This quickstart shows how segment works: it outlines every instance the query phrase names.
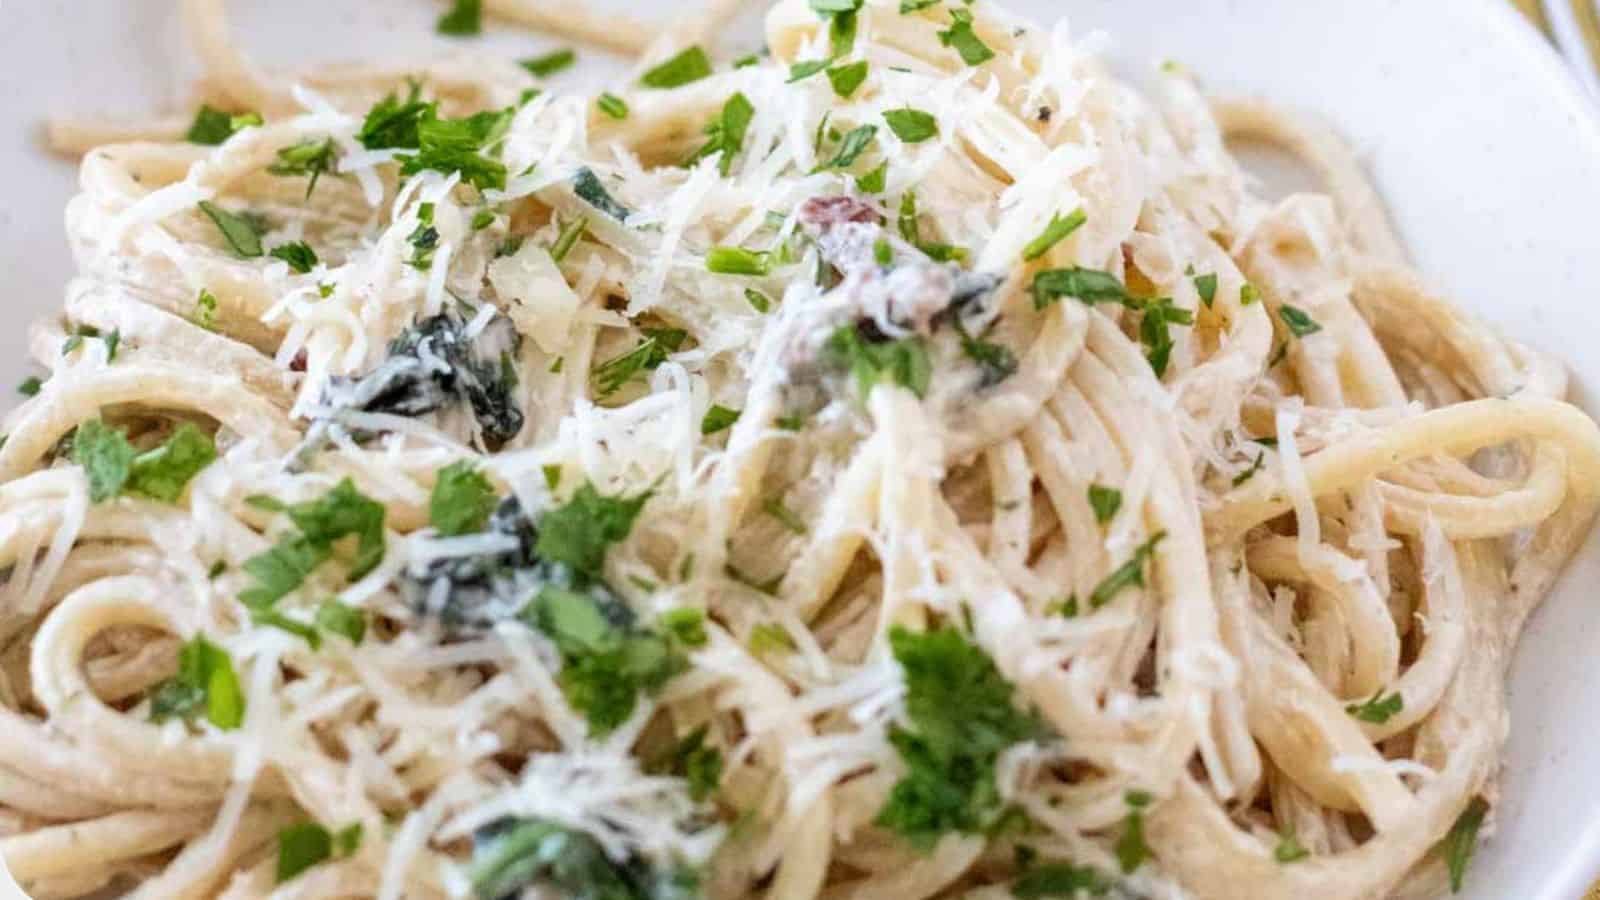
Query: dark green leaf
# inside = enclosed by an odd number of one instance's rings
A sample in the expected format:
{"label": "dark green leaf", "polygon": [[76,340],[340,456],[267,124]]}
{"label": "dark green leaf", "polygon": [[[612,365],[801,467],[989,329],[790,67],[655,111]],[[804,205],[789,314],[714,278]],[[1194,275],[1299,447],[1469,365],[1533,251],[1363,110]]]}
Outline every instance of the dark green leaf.
{"label": "dark green leaf", "polygon": [[875,385],[885,380],[909,389],[920,398],[924,396],[931,380],[931,362],[923,341],[914,337],[893,341],[874,343],[864,340],[854,325],[842,325],[834,332],[823,346],[822,358],[834,368],[851,373],[863,398],[868,396]]}
{"label": "dark green leaf", "polygon": [[121,492],[131,473],[135,452],[122,431],[108,426],[99,417],[84,422],[76,429],[72,444],[72,460],[83,468],[88,481],[91,502],[98,503],[113,498]]}
{"label": "dark green leaf", "polygon": [[649,69],[642,75],[640,83],[647,87],[661,89],[675,88],[708,77],[712,72],[710,62],[704,50],[697,45],[682,51],[671,58]]}
{"label": "dark green leaf", "polygon": [[518,64],[537,78],[549,77],[574,65],[576,61],[575,51],[570,48],[563,48],[543,55],[522,60]]}
{"label": "dark green leaf", "polygon": [[592,371],[602,398],[614,393],[642,372],[654,369],[666,360],[671,352],[676,352],[687,337],[687,332],[680,329],[645,329],[645,339],[631,351],[602,363]]}
{"label": "dark green leaf", "polygon": [[1459,893],[1464,883],[1465,874],[1476,846],[1478,832],[1489,810],[1489,804],[1481,797],[1473,797],[1445,837],[1442,847],[1448,871],[1452,893]]}
{"label": "dark green leaf", "polygon": [[1194,276],[1193,282],[1199,296],[1204,305],[1209,308],[1213,305],[1218,285],[1218,277],[1214,272],[1202,275]]}
{"label": "dark green leaf", "polygon": [[1156,547],[1165,536],[1165,532],[1158,532],[1144,543],[1137,547],[1131,557],[1098,584],[1091,593],[1089,600],[1091,608],[1098,609],[1106,604],[1125,588],[1135,586],[1141,587],[1145,586],[1144,573],[1144,566],[1153,555]]}
{"label": "dark green leaf", "polygon": [[317,627],[325,631],[343,636],[353,644],[359,645],[363,640],[366,629],[366,621],[364,613],[360,610],[330,599],[324,601],[317,609],[314,620]]}
{"label": "dark green leaf", "polygon": [[837,66],[827,69],[827,76],[836,95],[842,98],[849,98],[868,76],[869,66],[868,61],[862,60],[853,63]]}
{"label": "dark green leaf", "polygon": [[1116,514],[1121,507],[1122,495],[1119,490],[1097,484],[1091,484],[1088,489],[1088,499],[1098,524],[1108,523]]}
{"label": "dark green leaf", "polygon": [[403,102],[395,94],[390,94],[368,111],[357,137],[366,149],[380,149],[391,148],[414,149],[420,145],[419,128],[421,122],[436,117],[436,103],[419,101],[418,90],[414,87],[409,97]]}
{"label": "dark green leaf", "polygon": [[238,256],[242,258],[260,257],[263,253],[260,233],[250,218],[230,212],[208,201],[200,201],[198,205],[202,212],[210,218],[219,230],[230,249]]}
{"label": "dark green leaf", "polygon": [[937,120],[929,113],[908,107],[883,111],[883,116],[890,129],[898,138],[906,143],[919,143],[939,135]]}
{"label": "dark green leaf", "polygon": [[607,116],[617,120],[625,119],[629,112],[627,104],[619,97],[606,91],[598,97],[596,103],[598,109]]}
{"label": "dark green leaf", "polygon": [[825,70],[831,63],[832,59],[818,59],[799,62],[791,65],[786,83],[794,83],[811,77]]}
{"label": "dark green leaf", "polygon": [[1286,303],[1280,306],[1279,313],[1281,319],[1295,337],[1303,338],[1322,330],[1322,326],[1304,311]]}
{"label": "dark green leaf", "polygon": [[430,524],[443,536],[455,536],[483,531],[498,501],[494,488],[470,460],[462,460],[440,468],[430,495]]}
{"label": "dark green leaf", "polygon": [[280,245],[272,249],[269,255],[287,263],[293,271],[302,274],[309,273],[318,263],[318,257],[312,248],[304,241],[297,241]]}
{"label": "dark green leaf", "polygon": [[305,197],[310,197],[321,175],[334,170],[337,158],[337,146],[331,137],[321,140],[308,140],[277,150],[277,161],[267,167],[269,173],[282,176],[310,176]]}
{"label": "dark green leaf", "polygon": [[1056,244],[1074,232],[1086,222],[1086,212],[1080,207],[1066,217],[1061,217],[1058,213],[1053,215],[1043,232],[1029,243],[1022,251],[1022,260],[1032,261],[1042,256]]}
{"label": "dark green leaf", "polygon": [[1392,693],[1387,697],[1383,697],[1381,689],[1365,702],[1348,704],[1345,709],[1347,713],[1361,721],[1376,724],[1386,723],[1390,718],[1403,710],[1404,705],[1402,695],[1397,691]]}
{"label": "dark green leaf", "polygon": [[765,313],[769,311],[771,307],[771,300],[764,294],[753,289],[745,288],[744,295],[748,303],[759,313]]}
{"label": "dark green leaf", "polygon": [[160,722],[170,718],[190,719],[204,712],[213,725],[224,730],[236,729],[242,724],[245,702],[243,694],[226,651],[207,640],[202,633],[180,647],[178,672],[154,689],[151,699],[151,716],[153,721]]}
{"label": "dark green leaf", "polygon": [[1128,294],[1126,287],[1111,274],[1103,271],[1072,267],[1070,268],[1046,270],[1037,273],[1030,288],[1036,309],[1042,310],[1063,297],[1069,297],[1091,304],[1102,302],[1116,302],[1136,309],[1139,303]]}
{"label": "dark green leaf", "polygon": [[971,13],[963,9],[951,9],[952,22],[949,29],[938,32],[937,35],[942,45],[955,49],[966,64],[973,66],[979,65],[993,58],[995,54],[973,30]]}
{"label": "dark green leaf", "polygon": [[436,30],[439,34],[453,36],[471,36],[479,34],[482,28],[482,17],[481,0],[454,0],[453,7],[437,20]]}
{"label": "dark green leaf", "polygon": [[573,187],[575,195],[601,212],[621,222],[625,221],[632,212],[616,201],[606,190],[597,175],[586,166],[578,170],[573,179]]}
{"label": "dark green leaf", "polygon": [[243,128],[262,125],[263,120],[259,114],[251,112],[238,115],[233,115],[203,104],[197,112],[194,120],[186,135],[186,140],[192,143],[211,146],[219,145]]}
{"label": "dark green leaf", "polygon": [[708,139],[685,163],[691,165],[703,158],[720,153],[718,165],[719,171],[725,178],[729,173],[733,159],[740,151],[754,113],[754,107],[743,93],[734,93],[724,104],[717,118],[703,129]]}
{"label": "dark green leaf", "polygon": [[218,457],[212,438],[191,423],[183,423],[161,445],[139,454],[133,459],[126,489],[169,503],[174,503],[180,498],[188,482]]}
{"label": "dark green leaf", "polygon": [[499,160],[483,156],[479,152],[499,142],[509,124],[514,108],[482,112],[460,119],[437,119],[430,112],[417,122],[418,149],[416,154],[402,157],[402,174],[413,175],[426,169],[446,174],[459,173],[463,183],[472,185],[480,190],[504,188],[507,174],[505,167]]}
{"label": "dark green leaf", "polygon": [[44,383],[42,379],[37,376],[28,376],[18,385],[18,391],[22,396],[32,397],[38,395],[41,390]]}
{"label": "dark green leaf", "polygon": [[315,823],[304,823],[286,828],[279,832],[276,882],[280,884],[297,876],[306,870],[330,858],[332,854],[332,837],[328,830]]}
{"label": "dark green leaf", "polygon": [[862,125],[845,134],[838,150],[832,159],[818,167],[819,170],[848,168],[873,143],[877,130],[875,125]]}
{"label": "dark green leaf", "polygon": [[871,194],[882,193],[886,187],[886,183],[888,163],[884,161],[872,170],[856,178],[855,182],[858,189],[864,193]]}
{"label": "dark green leaf", "polygon": [[702,420],[701,431],[703,435],[711,435],[731,427],[738,419],[741,411],[718,405],[714,405],[707,410]]}
{"label": "dark green leaf", "polygon": [[588,482],[578,489],[567,503],[548,512],[540,520],[536,553],[545,560],[562,563],[579,573],[598,578],[601,574],[607,548],[628,536],[637,517],[651,496],[648,491],[631,497],[602,495]]}
{"label": "dark green leaf", "polygon": [[1111,887],[1111,882],[1097,871],[1091,868],[1062,863],[1055,863],[1036,866],[1025,873],[1012,885],[1011,893],[1018,900],[1075,900],[1085,893],[1095,896],[1107,895]]}

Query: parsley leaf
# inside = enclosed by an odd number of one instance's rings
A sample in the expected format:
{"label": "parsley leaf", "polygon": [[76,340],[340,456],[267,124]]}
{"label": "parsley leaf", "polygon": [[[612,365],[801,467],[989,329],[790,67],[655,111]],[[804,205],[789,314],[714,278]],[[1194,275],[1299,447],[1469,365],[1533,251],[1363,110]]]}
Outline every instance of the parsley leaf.
{"label": "parsley leaf", "polygon": [[644,329],[645,337],[633,350],[595,366],[593,373],[602,398],[610,396],[642,372],[654,369],[667,360],[669,353],[676,352],[687,338],[687,332],[680,329]]}
{"label": "parsley leaf", "polygon": [[1275,861],[1281,864],[1288,864],[1308,858],[1310,854],[1308,850],[1298,842],[1295,832],[1292,827],[1283,830],[1279,836],[1279,842],[1276,846],[1273,854]]}
{"label": "parsley leaf", "polygon": [[1036,310],[1043,310],[1063,297],[1071,297],[1090,304],[1101,302],[1116,302],[1136,309],[1139,304],[1127,291],[1126,287],[1110,273],[1077,267],[1044,270],[1037,273],[1030,287]]}
{"label": "parsley leaf", "polygon": [[365,615],[359,609],[345,605],[335,600],[324,600],[315,613],[314,621],[317,627],[334,634],[340,635],[348,639],[352,644],[359,645],[363,640],[366,629]]}
{"label": "parsley leaf", "polygon": [[963,355],[976,363],[981,373],[979,384],[980,389],[991,387],[1014,375],[1018,370],[1019,364],[1014,351],[1003,345],[986,339],[986,334],[975,337],[969,335],[956,317],[955,322],[959,334]]}
{"label": "parsley leaf", "polygon": [[1032,261],[1042,256],[1055,245],[1081,227],[1086,221],[1087,217],[1084,208],[1080,207],[1064,218],[1057,213],[1052,215],[1051,219],[1041,234],[1026,245],[1022,252],[1022,260]]}
{"label": "parsley leaf", "polygon": [[72,459],[83,468],[88,481],[91,502],[99,503],[114,497],[121,492],[130,475],[135,452],[122,432],[107,425],[99,417],[81,423],[76,430],[72,444]]}
{"label": "parsley leaf", "polygon": [[869,65],[865,59],[856,62],[827,69],[827,76],[836,95],[842,98],[849,98],[864,81],[868,75]]}
{"label": "parsley leaf", "polygon": [[628,117],[629,109],[625,101],[613,94],[606,92],[600,95],[596,101],[597,108],[604,114],[619,121]]}
{"label": "parsley leaf", "polygon": [[875,385],[885,380],[909,389],[920,398],[924,396],[931,380],[931,362],[923,341],[915,337],[876,343],[865,340],[855,326],[847,324],[841,326],[831,335],[822,348],[822,359],[835,368],[847,371],[854,377],[862,398],[868,397]]}
{"label": "parsley leaf", "polygon": [[242,567],[255,583],[240,594],[240,602],[254,610],[266,610],[302,584],[312,571],[332,557],[334,542],[349,536],[357,537],[357,548],[350,564],[349,580],[357,580],[375,568],[385,555],[384,524],[385,510],[382,504],[360,493],[347,477],[321,498],[288,506],[284,509],[301,533],[284,536],[271,548],[246,560]]}
{"label": "parsley leaf", "polygon": [[552,261],[559,263],[564,260],[587,229],[588,221],[586,217],[581,216],[562,228],[559,232],[556,240],[551,246],[549,251]]}
{"label": "parsley leaf", "polygon": [[280,884],[296,877],[306,870],[331,858],[349,857],[359,848],[362,836],[362,824],[357,822],[333,834],[319,824],[313,822],[297,824],[283,829],[278,834],[278,853],[276,869],[276,882]]}
{"label": "parsley leaf", "polygon": [[167,503],[175,503],[191,479],[215,460],[217,455],[213,440],[192,423],[184,423],[161,445],[137,455],[132,461],[127,484],[127,489]]}
{"label": "parsley leaf", "polygon": [[438,119],[430,112],[417,122],[418,153],[401,157],[403,175],[412,175],[427,169],[445,174],[459,172],[463,183],[471,184],[480,190],[505,188],[507,174],[504,164],[498,160],[483,156],[478,152],[501,140],[515,110],[508,109],[485,111],[461,119]]}
{"label": "parsley leaf", "polygon": [[1351,703],[1346,706],[1346,713],[1361,721],[1376,724],[1386,723],[1391,717],[1402,711],[1404,706],[1402,695],[1397,691],[1392,693],[1387,697],[1383,697],[1381,689],[1369,699],[1361,703]]}
{"label": "parsley leaf", "polygon": [[882,193],[886,187],[888,163],[884,161],[872,170],[856,178],[855,183],[858,189],[864,193],[871,194]]}
{"label": "parsley leaf", "polygon": [[233,115],[203,104],[197,112],[194,120],[186,135],[186,140],[192,143],[210,146],[220,145],[234,134],[247,127],[258,126],[264,122],[258,113],[251,112],[238,115]]}
{"label": "parsley leaf", "polygon": [[710,273],[755,276],[766,276],[770,274],[773,263],[772,253],[762,251],[753,251],[738,247],[716,246],[708,250],[706,256],[706,268]]}
{"label": "parsley leaf", "polygon": [[1208,274],[1193,276],[1193,283],[1202,302],[1208,308],[1213,305],[1218,285],[1218,277],[1216,273],[1206,273]]}
{"label": "parsley leaf", "polygon": [[649,69],[641,76],[640,83],[647,87],[659,89],[676,88],[707,77],[713,73],[708,56],[700,46],[696,45],[682,51],[671,58]]}
{"label": "parsley leaf", "polygon": [[293,271],[302,274],[308,274],[319,262],[317,255],[313,249],[304,241],[296,241],[280,245],[270,250],[269,255],[287,263]]}
{"label": "parsley leaf", "polygon": [[936,119],[929,113],[908,107],[886,110],[881,114],[892,132],[903,142],[912,144],[922,142],[938,135],[938,127]]}
{"label": "parsley leaf", "polygon": [[602,570],[606,551],[610,545],[627,537],[638,515],[651,496],[649,491],[631,497],[602,495],[588,482],[578,489],[567,503],[546,513],[539,521],[539,535],[535,551],[542,559],[565,564],[577,573],[598,578]]}
{"label": "parsley leaf", "polygon": [[430,495],[429,513],[430,523],[442,536],[456,536],[483,531],[499,499],[489,481],[477,469],[471,460],[462,460],[440,468]]}
{"label": "parsley leaf", "polygon": [[1098,897],[1110,892],[1111,884],[1103,875],[1091,868],[1062,863],[1035,866],[1026,872],[1013,883],[1010,893],[1018,900],[1046,900],[1051,897],[1067,900],[1080,897],[1082,891]]}
{"label": "parsley leaf", "polygon": [[1114,847],[1122,872],[1126,874],[1132,873],[1152,855],[1144,837],[1144,810],[1152,800],[1149,795],[1141,791],[1129,791],[1124,800],[1130,808],[1124,820],[1123,829]]}
{"label": "parsley leaf", "polygon": [[526,886],[534,885],[548,895],[576,900],[682,900],[702,896],[695,873],[687,868],[657,865],[638,855],[615,861],[591,835],[540,819],[505,819],[480,828],[474,837],[473,859],[468,874],[476,898],[504,898],[521,896]]}
{"label": "parsley leaf", "polygon": [[709,139],[686,161],[686,165],[691,165],[706,157],[720,153],[718,167],[720,174],[725,177],[729,174],[733,158],[740,152],[750,123],[753,119],[754,107],[742,92],[733,94],[725,103],[719,115],[703,129]]}
{"label": "parsley leaf", "polygon": [[802,61],[791,65],[786,83],[794,83],[811,77],[825,70],[833,61],[828,58],[823,59]]}
{"label": "parsley leaf", "polygon": [[932,259],[939,262],[964,261],[968,251],[963,247],[923,240],[920,235],[915,191],[908,191],[901,197],[897,218],[897,227],[902,237]]}
{"label": "parsley leaf", "polygon": [[1452,893],[1458,893],[1463,886],[1466,871],[1476,846],[1478,832],[1489,810],[1489,804],[1481,797],[1474,797],[1455,822],[1442,843]]}
{"label": "parsley leaf", "polygon": [[920,850],[929,850],[946,831],[981,832],[999,816],[1001,804],[993,770],[1002,750],[1041,734],[1040,720],[1017,710],[1012,703],[1013,691],[985,652],[952,627],[917,633],[895,625],[889,635],[892,650],[905,675],[907,728],[892,726],[889,738],[907,769],[892,791],[876,822],[901,834]]}
{"label": "parsley leaf", "polygon": [[995,54],[977,35],[972,26],[973,19],[971,13],[964,9],[951,9],[952,22],[950,28],[936,33],[943,46],[954,48],[967,65],[977,66],[993,58]]}
{"label": "parsley leaf", "polygon": [[846,133],[834,157],[827,162],[819,165],[815,171],[848,168],[871,144],[877,132],[876,125],[862,125]]}
{"label": "parsley leaf", "polygon": [[1098,524],[1104,524],[1110,521],[1120,509],[1122,501],[1122,495],[1120,490],[1103,486],[1098,484],[1091,484],[1087,491],[1088,499]]}
{"label": "parsley leaf", "polygon": [[439,34],[453,36],[473,36],[482,32],[482,17],[481,0],[454,0],[453,7],[439,18],[436,23],[436,30]]}
{"label": "parsley leaf", "polygon": [[31,397],[38,395],[45,381],[37,376],[28,376],[18,385],[17,391],[24,396]]}
{"label": "parsley leaf", "polygon": [[1295,337],[1302,338],[1322,330],[1322,326],[1303,310],[1286,303],[1280,306],[1279,311],[1280,318]]}
{"label": "parsley leaf", "polygon": [[191,315],[191,321],[199,327],[209,331],[217,331],[216,313],[218,304],[217,298],[208,290],[202,288],[197,297],[194,311]]}
{"label": "parsley leaf", "polygon": [[178,672],[155,687],[151,694],[151,720],[159,723],[170,718],[192,719],[203,712],[211,723],[222,730],[236,730],[243,722],[245,699],[230,658],[225,650],[207,640],[203,634],[198,634],[180,647]]}
{"label": "parsley leaf", "polygon": [[277,150],[277,161],[268,166],[267,172],[282,176],[309,175],[309,180],[305,197],[309,199],[321,175],[334,170],[337,157],[337,146],[331,137],[320,141],[308,140]]}
{"label": "parsley leaf", "polygon": [[260,232],[251,218],[231,212],[209,201],[200,201],[198,205],[201,211],[210,218],[219,230],[230,249],[241,258],[260,257],[263,252]]}
{"label": "parsley leaf", "polygon": [[1193,315],[1191,311],[1174,305],[1170,299],[1159,298],[1145,302],[1141,305],[1144,313],[1140,323],[1141,340],[1149,349],[1147,357],[1157,377],[1164,375],[1174,344],[1169,329],[1169,324],[1193,325]]}
{"label": "parsley leaf", "polygon": [[731,427],[740,417],[741,411],[718,405],[714,405],[707,410],[702,420],[701,429],[702,435],[711,435]]}
{"label": "parsley leaf", "polygon": [[798,535],[806,535],[808,530],[803,520],[785,506],[781,497],[774,496],[766,499],[762,505],[762,511],[767,515],[773,518],[788,530]]}
{"label": "parsley leaf", "polygon": [[708,726],[703,725],[680,740],[646,767],[646,771],[652,774],[670,774],[685,778],[688,784],[690,798],[696,802],[702,802],[714,792],[720,783],[723,767],[723,756],[718,748],[706,746],[705,740],[709,730]]}
{"label": "parsley leaf", "polygon": [[1099,583],[1092,591],[1089,600],[1091,608],[1098,609],[1106,604],[1125,588],[1135,586],[1141,587],[1145,586],[1144,565],[1153,555],[1156,547],[1165,537],[1165,532],[1158,532],[1143,544],[1139,545],[1129,559]]}
{"label": "parsley leaf", "polygon": [[547,77],[571,67],[576,61],[576,55],[574,50],[570,48],[563,48],[540,56],[524,59],[519,62],[520,66],[536,77]]}
{"label": "parsley leaf", "polygon": [[417,148],[420,142],[419,127],[422,121],[435,117],[437,105],[431,102],[423,102],[418,99],[420,86],[415,85],[407,99],[401,102],[395,94],[390,94],[369,110],[356,139],[367,149],[401,148]]}
{"label": "parsley leaf", "polygon": [[765,313],[770,310],[772,303],[769,297],[762,293],[753,289],[745,288],[744,295],[747,301],[758,313]]}
{"label": "parsley leaf", "polygon": [[1252,465],[1244,471],[1234,476],[1232,480],[1232,486],[1237,487],[1251,480],[1264,466],[1265,459],[1264,452],[1259,452],[1256,457]]}

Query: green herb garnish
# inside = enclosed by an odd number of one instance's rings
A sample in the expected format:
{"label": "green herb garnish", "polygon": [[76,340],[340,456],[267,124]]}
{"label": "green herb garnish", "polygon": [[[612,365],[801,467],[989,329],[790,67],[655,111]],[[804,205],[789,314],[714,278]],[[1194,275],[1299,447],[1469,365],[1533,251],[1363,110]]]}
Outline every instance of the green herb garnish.
{"label": "green herb garnish", "polygon": [[570,48],[563,48],[540,56],[524,59],[518,62],[520,66],[536,77],[542,78],[551,76],[572,66],[576,61],[576,52]]}
{"label": "green herb garnish", "polygon": [[934,116],[926,112],[908,107],[883,111],[882,115],[891,130],[901,141],[911,144],[920,143],[938,135],[938,125]]}
{"label": "green herb garnish", "polygon": [[150,719],[158,723],[171,718],[191,719],[202,714],[216,727],[223,730],[235,730],[244,722],[245,698],[227,652],[205,638],[204,634],[198,634],[181,646],[177,673],[156,686],[150,694]]}
{"label": "green herb garnish", "polygon": [[236,255],[242,258],[260,257],[263,253],[260,232],[251,218],[231,212],[208,201],[200,201],[198,205],[201,211],[210,218],[219,230],[228,246]]}
{"label": "green herb garnish", "polygon": [[1025,261],[1032,261],[1044,255],[1052,247],[1081,227],[1086,221],[1087,217],[1084,208],[1080,207],[1064,218],[1058,213],[1054,214],[1042,233],[1024,247],[1021,258]]}
{"label": "green herb garnish", "polygon": [[712,70],[708,56],[702,48],[697,45],[685,49],[669,59],[647,70],[640,79],[640,83],[647,87],[661,89],[675,88],[711,76]]}
{"label": "green herb garnish", "polygon": [[455,536],[479,532],[483,530],[498,501],[494,488],[471,460],[461,460],[439,469],[430,495],[429,512],[430,524],[443,536]]}

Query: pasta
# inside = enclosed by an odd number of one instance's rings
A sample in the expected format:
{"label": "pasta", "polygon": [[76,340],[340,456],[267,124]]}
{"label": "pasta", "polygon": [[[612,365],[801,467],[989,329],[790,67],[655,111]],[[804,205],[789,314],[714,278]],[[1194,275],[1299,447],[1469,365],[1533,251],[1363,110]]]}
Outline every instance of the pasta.
{"label": "pasta", "polygon": [[[204,67],[195,116],[133,126],[53,122],[55,146],[84,157],[66,223],[78,266],[61,315],[30,332],[31,355],[50,372],[3,424],[0,469],[0,856],[32,896],[872,900],[964,897],[1367,898],[1435,896],[1461,883],[1473,847],[1492,827],[1509,655],[1522,625],[1585,534],[1600,500],[1600,429],[1565,397],[1562,367],[1428,292],[1353,156],[1326,127],[1256,101],[1208,100],[1181,66],[1164,65],[1150,97],[1111,77],[1086,41],[1016,19],[990,1],[782,0],[766,14],[767,57],[713,64],[702,48],[740,8],[723,1],[664,30],[527,0],[456,4],[450,28],[473,30],[481,13],[638,57],[637,71],[599,99],[549,90],[540,77],[564,62],[452,57],[410,68],[341,66],[289,77],[261,71],[234,45],[220,0],[183,4]],[[1227,148],[1240,138],[1270,142],[1307,163],[1328,192],[1264,200]]]}

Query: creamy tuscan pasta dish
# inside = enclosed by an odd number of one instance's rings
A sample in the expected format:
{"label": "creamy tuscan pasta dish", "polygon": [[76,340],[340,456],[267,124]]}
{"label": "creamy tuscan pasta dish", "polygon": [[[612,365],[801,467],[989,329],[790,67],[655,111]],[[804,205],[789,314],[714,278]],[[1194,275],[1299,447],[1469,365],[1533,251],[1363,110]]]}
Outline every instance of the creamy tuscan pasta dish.
{"label": "creamy tuscan pasta dish", "polygon": [[[662,28],[533,0],[457,0],[438,21],[455,48],[442,58],[265,74],[239,49],[220,0],[184,0],[182,12],[206,71],[182,116],[133,127],[57,120],[48,137],[82,167],[65,219],[77,267],[61,313],[28,334],[37,370],[0,441],[0,857],[31,897],[675,900],[1437,897],[1470,884],[1472,851],[1494,828],[1508,658],[1521,628],[1587,530],[1600,493],[1600,429],[1565,398],[1564,369],[1429,292],[1351,154],[1323,125],[1259,102],[1209,98],[1180,63],[1154,67],[1140,92],[1109,74],[1093,37],[1019,19],[987,0],[784,0],[765,14],[765,47],[744,57],[712,50],[741,4],[722,0]],[[1267,200],[1229,152],[1230,139],[1275,144],[1318,175],[1324,192]],[[555,32],[569,48],[518,61],[476,49],[473,36],[494,20]],[[605,50],[634,65],[596,96],[563,89],[557,72]]]}

